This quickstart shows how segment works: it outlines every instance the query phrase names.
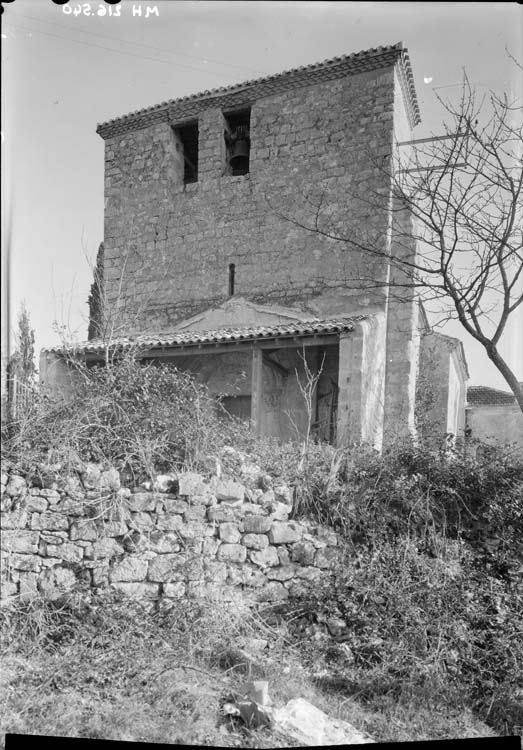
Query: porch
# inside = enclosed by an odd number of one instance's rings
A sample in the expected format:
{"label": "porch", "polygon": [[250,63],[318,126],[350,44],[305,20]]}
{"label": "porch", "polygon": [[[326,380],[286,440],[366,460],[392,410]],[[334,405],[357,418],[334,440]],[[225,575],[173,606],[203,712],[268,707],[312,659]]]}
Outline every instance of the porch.
{"label": "porch", "polygon": [[[199,382],[204,383],[230,414],[251,420],[256,434],[286,440],[302,440],[308,433],[320,440],[339,445],[364,440],[373,444],[380,444],[383,421],[383,358],[377,354],[381,348],[377,327],[361,317],[305,321],[277,325],[227,328],[210,331],[195,330],[122,339],[110,343],[114,350],[133,349],[141,361],[169,362],[194,375]],[[64,358],[58,351],[42,352],[40,372],[49,387],[65,388]],[[88,364],[103,364],[106,345],[92,340],[81,347],[82,356]]]}

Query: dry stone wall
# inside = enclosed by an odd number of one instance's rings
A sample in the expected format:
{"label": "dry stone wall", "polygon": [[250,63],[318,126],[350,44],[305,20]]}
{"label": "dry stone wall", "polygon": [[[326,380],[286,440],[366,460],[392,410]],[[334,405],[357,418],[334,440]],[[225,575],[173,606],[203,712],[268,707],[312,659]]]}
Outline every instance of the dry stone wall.
{"label": "dry stone wall", "polygon": [[[42,597],[52,600],[79,587],[87,590],[111,587],[133,597],[149,601],[174,600],[183,597],[206,597],[230,600],[240,596],[258,602],[282,601],[305,591],[327,573],[337,555],[337,537],[331,529],[289,519],[291,504],[289,488],[259,477],[249,486],[235,481],[188,472],[157,477],[155,483],[132,490],[121,486],[118,472],[89,463],[65,477],[50,470],[32,478],[6,471],[1,478],[1,559],[3,599]],[[261,482],[264,488],[252,487]]]}

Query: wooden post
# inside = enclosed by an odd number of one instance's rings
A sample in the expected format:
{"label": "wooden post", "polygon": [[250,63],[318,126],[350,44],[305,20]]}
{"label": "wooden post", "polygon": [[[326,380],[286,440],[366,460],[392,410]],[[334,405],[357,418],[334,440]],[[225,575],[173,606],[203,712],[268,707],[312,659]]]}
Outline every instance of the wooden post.
{"label": "wooden post", "polygon": [[338,402],[337,433],[337,446],[344,446],[360,441],[362,436],[362,415],[361,411],[362,389],[362,337],[361,330],[359,329],[349,334],[340,334],[339,343]]}
{"label": "wooden post", "polygon": [[263,379],[263,351],[259,348],[253,345],[252,354],[252,374],[251,397],[251,418],[256,435],[261,435],[261,417],[262,401]]}

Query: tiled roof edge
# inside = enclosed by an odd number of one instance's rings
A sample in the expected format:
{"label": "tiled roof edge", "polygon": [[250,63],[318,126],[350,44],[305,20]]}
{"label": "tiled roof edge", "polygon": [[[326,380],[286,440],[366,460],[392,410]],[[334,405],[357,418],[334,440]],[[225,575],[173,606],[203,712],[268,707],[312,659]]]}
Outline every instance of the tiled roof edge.
{"label": "tiled roof edge", "polygon": [[264,97],[280,93],[298,86],[306,86],[321,81],[336,79],[348,73],[357,73],[377,69],[398,63],[399,75],[405,99],[411,127],[417,125],[420,121],[419,109],[408,51],[400,42],[393,45],[378,47],[304,66],[261,78],[206,91],[171,100],[112,119],[98,125],[96,132],[104,139],[158,123],[175,119],[179,121],[197,116],[212,101],[216,106],[229,107],[248,104]]}
{"label": "tiled roof edge", "polygon": [[512,392],[507,391],[487,386],[468,386],[467,391],[467,404],[469,407],[478,406],[488,406],[511,405],[516,405],[516,399]]}
{"label": "tiled roof edge", "polygon": [[[236,342],[268,339],[278,337],[291,337],[297,335],[333,334],[345,331],[352,331],[357,323],[363,320],[366,316],[353,316],[353,317],[329,319],[316,319],[271,326],[254,326],[218,329],[209,331],[194,331],[176,332],[172,334],[141,334],[134,337],[122,337],[111,342],[110,346],[128,348],[134,345],[151,349],[158,348],[190,345]],[[103,341],[93,340],[66,347],[59,346],[42,349],[42,353],[87,352],[95,353],[103,351],[107,346]]]}
{"label": "tiled roof edge", "polygon": [[400,63],[398,67],[400,84],[402,88],[410,127],[412,129],[421,122],[421,117],[420,112],[409,55],[407,49],[403,47],[402,43],[399,43],[402,52],[399,61]]}

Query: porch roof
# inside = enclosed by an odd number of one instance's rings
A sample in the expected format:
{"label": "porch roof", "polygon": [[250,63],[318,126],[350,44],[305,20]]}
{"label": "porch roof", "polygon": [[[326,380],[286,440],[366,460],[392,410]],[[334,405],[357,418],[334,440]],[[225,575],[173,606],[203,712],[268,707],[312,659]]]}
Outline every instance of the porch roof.
{"label": "porch roof", "polygon": [[[285,340],[306,339],[311,337],[326,336],[353,331],[357,323],[366,317],[360,316],[295,321],[271,326],[266,325],[239,327],[202,331],[195,330],[141,335],[113,338],[110,343],[111,347],[126,349],[137,347],[150,350],[197,348],[207,348],[218,345],[236,344],[275,340]],[[60,353],[66,351],[84,352],[95,355],[106,350],[108,343],[100,339],[94,339],[71,347],[54,347],[45,349],[44,352]]]}

